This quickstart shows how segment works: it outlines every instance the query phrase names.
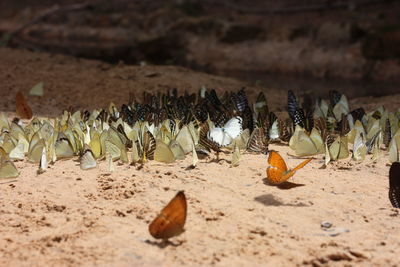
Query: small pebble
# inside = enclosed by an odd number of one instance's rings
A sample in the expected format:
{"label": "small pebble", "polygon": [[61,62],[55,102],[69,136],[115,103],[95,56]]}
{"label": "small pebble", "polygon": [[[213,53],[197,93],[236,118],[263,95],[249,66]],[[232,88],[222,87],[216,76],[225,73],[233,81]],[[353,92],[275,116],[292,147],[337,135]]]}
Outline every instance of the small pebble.
{"label": "small pebble", "polygon": [[327,221],[323,221],[322,223],[321,221],[321,228],[327,229],[331,227],[332,227],[333,224],[331,222]]}

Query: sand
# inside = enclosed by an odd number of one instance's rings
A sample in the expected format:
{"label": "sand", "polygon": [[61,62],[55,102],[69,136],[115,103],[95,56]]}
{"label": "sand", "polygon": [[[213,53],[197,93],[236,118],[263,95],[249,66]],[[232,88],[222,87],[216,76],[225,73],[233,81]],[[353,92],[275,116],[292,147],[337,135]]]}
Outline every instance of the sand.
{"label": "sand", "polygon": [[[36,174],[37,166],[25,161],[15,163],[22,174],[14,181],[0,184],[0,266],[77,266],[176,266],[180,265],[253,266],[352,266],[399,266],[398,250],[400,246],[399,211],[391,207],[387,196],[389,163],[386,151],[381,151],[381,156],[375,164],[369,157],[362,163],[356,163],[347,158],[322,169],[324,155],[319,155],[309,164],[297,172],[287,187],[283,188],[266,184],[267,156],[243,153],[238,167],[230,167],[230,155],[222,155],[219,162],[214,161],[215,157],[200,160],[196,169],[186,169],[191,163],[191,156],[170,165],[151,161],[142,167],[117,164],[115,172],[108,174],[106,162],[101,161],[96,169],[82,171],[76,160],[59,160],[40,176]],[[105,107],[111,100],[119,105],[127,101],[129,92],[135,91],[138,97],[143,90],[167,90],[174,87],[196,92],[202,84],[222,90],[236,90],[247,85],[251,98],[264,89],[272,110],[283,111],[287,93],[261,87],[254,87],[235,80],[198,73],[175,67],[139,67],[119,65],[113,66],[95,61],[79,60],[67,57],[0,48],[0,55],[0,109],[13,118],[15,91],[27,91],[40,80],[45,82],[45,97],[28,97],[34,113],[41,116],[58,116],[64,107],[83,108]],[[188,201],[188,215],[184,234],[170,240],[174,243],[163,247],[148,233],[148,224],[179,190],[184,190]],[[383,104],[393,110],[399,107],[400,96],[354,99],[350,102],[354,108],[359,104],[371,109]],[[303,160],[292,157],[293,152],[286,145],[270,145],[271,149],[278,150],[290,166],[294,166]],[[326,231],[321,227],[321,223],[327,221],[333,225]]]}

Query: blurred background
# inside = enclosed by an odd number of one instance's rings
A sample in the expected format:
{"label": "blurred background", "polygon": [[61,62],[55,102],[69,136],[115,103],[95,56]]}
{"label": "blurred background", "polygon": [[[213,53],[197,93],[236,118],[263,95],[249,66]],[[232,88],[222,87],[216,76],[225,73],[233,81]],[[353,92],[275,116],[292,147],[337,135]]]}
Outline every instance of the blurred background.
{"label": "blurred background", "polygon": [[202,0],[148,1],[144,0],[86,1],[62,0],[58,1],[12,0],[1,0],[0,5],[0,25],[1,45],[39,51],[68,54],[78,57],[102,60],[110,63],[176,65],[214,74],[228,76],[281,89],[330,90],[350,91],[349,95],[384,95],[398,92],[400,83],[400,1],[370,0],[300,0],[264,1],[226,0]]}

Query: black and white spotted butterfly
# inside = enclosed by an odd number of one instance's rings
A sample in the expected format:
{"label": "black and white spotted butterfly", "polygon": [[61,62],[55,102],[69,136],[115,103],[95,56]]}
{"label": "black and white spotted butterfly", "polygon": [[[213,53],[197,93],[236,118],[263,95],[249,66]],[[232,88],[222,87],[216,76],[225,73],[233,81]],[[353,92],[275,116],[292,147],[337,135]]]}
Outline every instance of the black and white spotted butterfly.
{"label": "black and white spotted butterfly", "polygon": [[291,119],[294,120],[294,115],[297,108],[299,107],[297,101],[296,97],[293,92],[294,91],[288,90],[288,104],[287,109],[288,107],[288,113]]}
{"label": "black and white spotted butterfly", "polygon": [[233,140],[239,136],[242,132],[242,118],[238,116],[231,118],[223,127],[215,127],[208,132],[208,139],[214,142],[220,146],[220,147],[224,147],[227,146],[232,143]]}
{"label": "black and white spotted butterfly", "polygon": [[389,173],[389,199],[393,207],[398,208],[400,208],[400,162],[395,162],[391,165]]}

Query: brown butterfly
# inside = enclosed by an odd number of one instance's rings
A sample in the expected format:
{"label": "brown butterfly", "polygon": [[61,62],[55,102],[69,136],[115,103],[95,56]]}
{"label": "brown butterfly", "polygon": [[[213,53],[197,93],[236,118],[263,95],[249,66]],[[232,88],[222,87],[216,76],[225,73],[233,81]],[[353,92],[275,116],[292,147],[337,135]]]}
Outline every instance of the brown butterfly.
{"label": "brown butterfly", "polygon": [[201,146],[209,151],[211,151],[212,150],[217,152],[217,153],[221,151],[218,144],[213,141],[208,139],[207,136],[207,135],[209,131],[209,126],[207,122],[203,123],[202,123],[200,127],[200,134],[199,143]]}
{"label": "brown butterfly", "polygon": [[312,160],[312,158],[308,159],[304,161],[294,168],[292,169],[288,169],[286,164],[284,160],[279,154],[278,152],[271,150],[269,153],[268,163],[271,165],[267,168],[267,179],[270,183],[274,184],[278,184],[282,183],[286,181],[295,174],[296,171],[302,168]]}
{"label": "brown butterfly", "polygon": [[389,199],[393,207],[398,208],[400,208],[400,164],[399,162],[395,162],[391,165],[389,173]]}
{"label": "brown butterfly", "polygon": [[187,206],[186,199],[185,195],[183,191],[179,191],[173,199],[164,207],[159,215],[153,220],[149,226],[149,232],[154,238],[166,240],[177,235],[181,234],[184,230],[183,228],[186,220],[187,210]]}
{"label": "brown butterfly", "polygon": [[252,133],[248,144],[248,150],[252,152],[267,154],[268,152],[268,143],[269,143],[265,135],[265,131],[264,128],[255,128]]}
{"label": "brown butterfly", "polygon": [[23,119],[31,119],[33,115],[32,110],[26,101],[24,95],[23,96],[22,92],[18,91],[16,95],[16,112],[19,117]]}

